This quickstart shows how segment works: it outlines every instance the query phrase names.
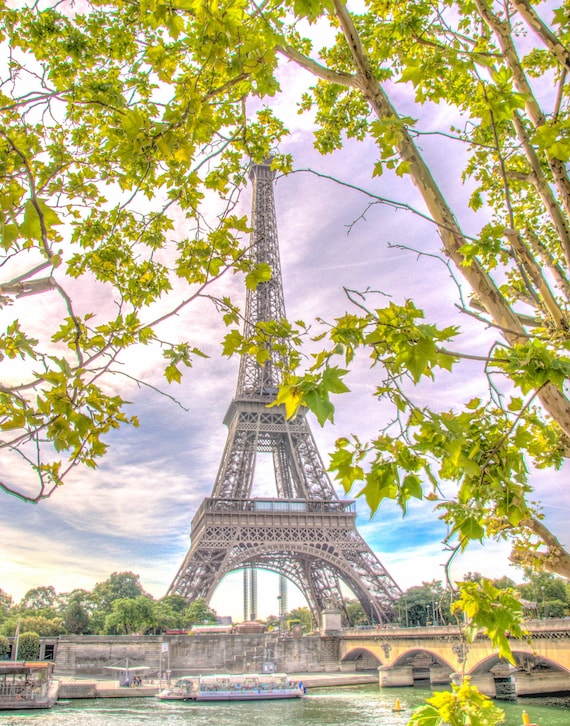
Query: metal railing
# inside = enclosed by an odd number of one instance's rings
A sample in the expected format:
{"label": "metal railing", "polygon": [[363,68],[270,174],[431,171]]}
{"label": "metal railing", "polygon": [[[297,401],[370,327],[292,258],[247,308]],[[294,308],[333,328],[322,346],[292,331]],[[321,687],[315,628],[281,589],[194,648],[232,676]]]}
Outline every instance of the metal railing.
{"label": "metal railing", "polygon": [[200,508],[207,512],[216,511],[265,512],[291,512],[339,514],[356,514],[355,500],[316,500],[269,498],[239,499],[228,499],[206,498]]}
{"label": "metal railing", "polygon": [[19,698],[25,701],[32,701],[41,696],[47,694],[47,684],[33,685],[15,682],[16,683],[0,683],[0,697],[8,697]]}

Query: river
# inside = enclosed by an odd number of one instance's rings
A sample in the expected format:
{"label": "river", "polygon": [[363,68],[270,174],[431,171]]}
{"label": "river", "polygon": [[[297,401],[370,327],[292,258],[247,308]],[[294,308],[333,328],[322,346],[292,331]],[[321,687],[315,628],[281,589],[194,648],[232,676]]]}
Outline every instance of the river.
{"label": "river", "polygon": [[[0,713],[0,725],[5,726],[137,726],[141,724],[168,726],[188,725],[197,726],[328,726],[405,726],[413,708],[421,704],[430,692],[419,689],[381,689],[375,685],[310,689],[306,698],[271,702],[199,703],[162,702],[155,698],[136,698],[73,700],[59,703],[48,711]],[[532,723],[538,726],[567,726],[570,722],[570,698],[521,699],[515,704],[500,702],[496,704],[506,711],[505,726],[521,726],[523,710],[527,712]],[[398,697],[406,711],[402,713],[394,713],[392,709]]]}

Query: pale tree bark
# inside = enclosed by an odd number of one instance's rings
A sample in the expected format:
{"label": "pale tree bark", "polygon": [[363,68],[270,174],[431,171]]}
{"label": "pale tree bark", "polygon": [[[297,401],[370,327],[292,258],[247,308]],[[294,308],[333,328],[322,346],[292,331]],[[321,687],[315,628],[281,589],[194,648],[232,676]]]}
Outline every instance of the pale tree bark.
{"label": "pale tree bark", "polygon": [[570,266],[570,230],[565,217],[557,202],[554,194],[542,171],[539,159],[534,148],[530,142],[528,134],[518,113],[513,115],[513,123],[520,143],[531,169],[530,177],[546,208],[559,237],[567,267]]}
{"label": "pale tree bark", "polygon": [[562,44],[540,17],[528,0],[510,0],[513,5],[547,47],[563,68],[570,70],[570,53],[566,47]]}
{"label": "pale tree bark", "polygon": [[[514,82],[517,89],[525,99],[526,108],[529,116],[535,128],[539,128],[545,125],[545,117],[535,98],[531,87],[526,77],[513,44],[509,26],[492,12],[485,0],[475,0],[478,11],[484,21],[496,36],[504,57],[513,75]],[[570,184],[564,162],[547,154],[548,163],[566,213],[570,215]],[[570,265],[570,248],[566,243],[568,237],[564,233],[560,238],[564,249],[567,264]]]}
{"label": "pale tree bark", "polygon": [[547,548],[545,552],[538,552],[530,550],[515,548],[510,558],[512,562],[518,565],[534,567],[539,566],[548,571],[570,579],[570,555],[559,541],[542,522],[535,518],[523,520],[521,525],[541,539],[544,544]]}

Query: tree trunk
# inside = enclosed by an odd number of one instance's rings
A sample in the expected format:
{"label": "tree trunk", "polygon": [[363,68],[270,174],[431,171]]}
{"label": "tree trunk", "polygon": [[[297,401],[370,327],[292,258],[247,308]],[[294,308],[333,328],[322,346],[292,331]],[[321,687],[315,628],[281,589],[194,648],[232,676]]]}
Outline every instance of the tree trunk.
{"label": "tree trunk", "polygon": [[[409,163],[410,175],[415,185],[421,193],[431,215],[438,225],[445,252],[468,282],[508,343],[514,345],[526,342],[527,336],[520,321],[490,277],[476,260],[466,265],[461,249],[466,242],[463,233],[424,160],[407,130],[403,127],[397,149],[402,159]],[[397,118],[397,114],[389,99],[374,74],[349,13],[341,0],[334,0],[336,13],[357,69],[356,83],[379,119]],[[545,409],[570,439],[570,403],[562,391],[548,382],[540,390],[537,395]]]}

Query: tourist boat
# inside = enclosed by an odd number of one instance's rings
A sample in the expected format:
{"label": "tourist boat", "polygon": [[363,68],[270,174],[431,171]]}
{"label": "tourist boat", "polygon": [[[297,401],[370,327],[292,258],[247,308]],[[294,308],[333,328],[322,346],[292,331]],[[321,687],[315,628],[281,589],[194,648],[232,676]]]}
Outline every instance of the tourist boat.
{"label": "tourist boat", "polygon": [[285,673],[249,674],[231,675],[225,674],[181,677],[174,686],[163,690],[157,696],[162,700],[202,701],[265,700],[271,700],[303,697],[305,691],[302,682],[293,683]]}
{"label": "tourist boat", "polygon": [[31,709],[50,708],[57,702],[59,687],[59,681],[52,678],[54,663],[39,661],[0,661],[0,710],[22,710]]}

